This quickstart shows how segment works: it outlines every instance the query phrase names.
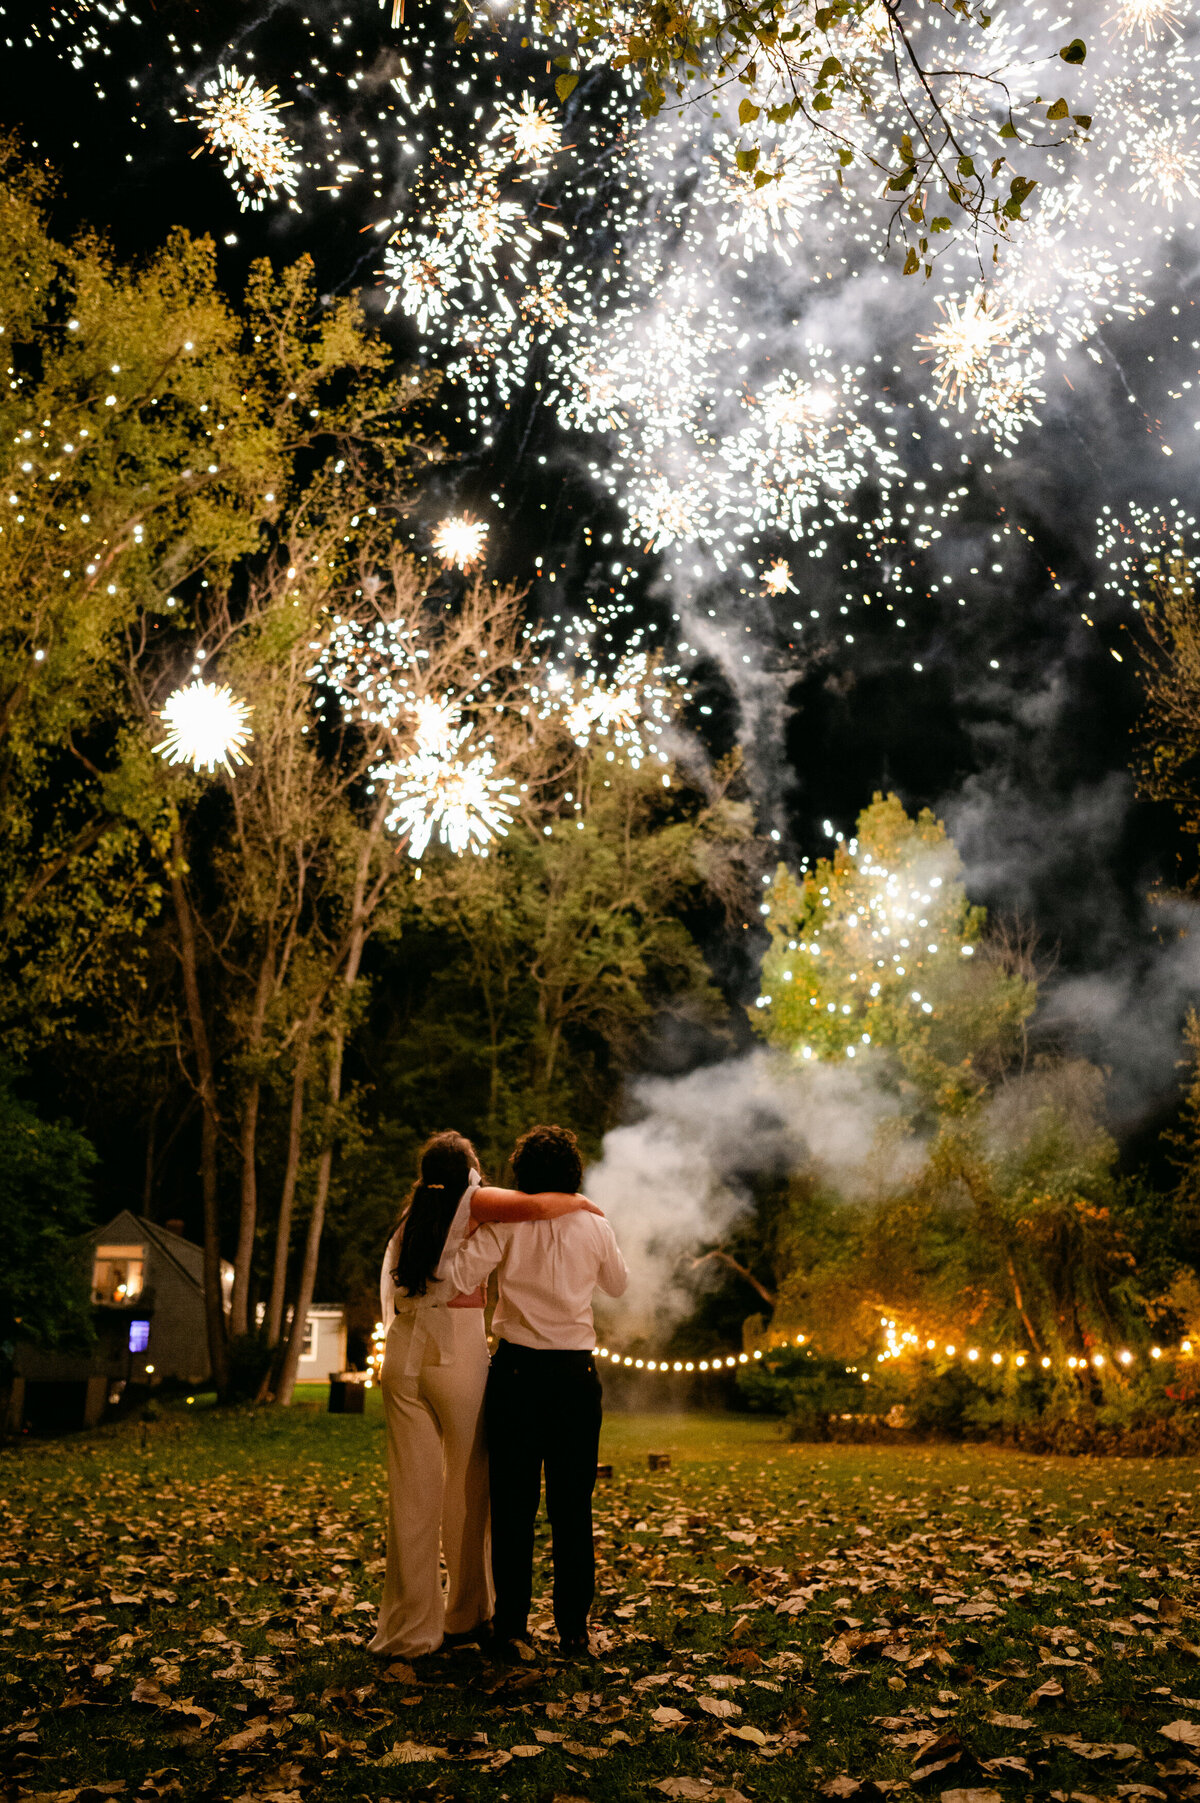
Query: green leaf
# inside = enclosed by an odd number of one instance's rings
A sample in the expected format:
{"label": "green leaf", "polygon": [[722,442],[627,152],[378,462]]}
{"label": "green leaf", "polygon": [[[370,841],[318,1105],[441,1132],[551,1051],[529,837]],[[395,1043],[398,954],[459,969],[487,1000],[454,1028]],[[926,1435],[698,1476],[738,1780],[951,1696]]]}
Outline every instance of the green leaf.
{"label": "green leaf", "polygon": [[1085,132],[1090,130],[1092,123],[1092,115],[1083,113],[1073,116],[1073,123]]}
{"label": "green leaf", "polygon": [[824,60],[819,71],[818,79],[823,81],[842,71],[842,64],[837,57],[831,55]]}
{"label": "green leaf", "polygon": [[959,156],[956,167],[958,175],[966,179],[974,177],[976,172],[973,160],[969,155]]}
{"label": "green leaf", "polygon": [[775,172],[761,170],[754,172],[753,185],[756,191],[769,183],[779,179],[779,174]]}
{"label": "green leaf", "polygon": [[907,254],[902,273],[907,276],[918,272],[920,265],[920,259],[915,249],[910,248]]}
{"label": "green leaf", "polygon": [[999,134],[1002,139],[1017,139],[1019,134],[1010,119],[1001,126]]}
{"label": "green leaf", "polygon": [[1019,206],[1026,200],[1038,183],[1034,179],[1022,177],[1015,177],[1010,184],[1010,194]]}
{"label": "green leaf", "polygon": [[1068,118],[1069,110],[1068,103],[1061,97],[1047,109],[1047,120],[1055,121]]}
{"label": "green leaf", "polygon": [[759,118],[762,109],[746,96],[741,100],[738,110],[738,116],[739,124],[746,125],[751,123]]}
{"label": "green leaf", "polygon": [[565,102],[578,84],[579,78],[578,74],[573,72],[561,75],[555,80],[555,91],[560,101]]}
{"label": "green leaf", "polygon": [[1079,38],[1075,38],[1066,46],[1060,49],[1058,53],[1061,59],[1066,63],[1073,66],[1082,65],[1086,59],[1087,51],[1085,42]]}
{"label": "green leaf", "polygon": [[951,230],[951,222],[949,218],[945,216],[935,216],[930,223],[930,230],[935,233],[945,231]]}
{"label": "green leaf", "polygon": [[739,169],[745,172],[750,172],[755,168],[759,155],[759,146],[746,149],[740,148],[736,151],[736,164]]}
{"label": "green leaf", "polygon": [[843,168],[851,165],[853,161],[853,151],[843,147],[838,150],[838,158]]}
{"label": "green leaf", "polygon": [[826,93],[817,93],[811,103],[813,110],[828,110],[833,106],[832,98]]}

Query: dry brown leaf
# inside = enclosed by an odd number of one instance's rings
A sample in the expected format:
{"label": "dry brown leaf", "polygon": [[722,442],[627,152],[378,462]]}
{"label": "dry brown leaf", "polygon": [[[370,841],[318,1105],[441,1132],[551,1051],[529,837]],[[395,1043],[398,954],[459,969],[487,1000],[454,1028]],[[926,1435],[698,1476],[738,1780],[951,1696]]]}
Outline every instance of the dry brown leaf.
{"label": "dry brown leaf", "polygon": [[940,1792],[940,1803],[1002,1803],[1001,1793],[991,1788],[954,1788]]}
{"label": "dry brown leaf", "polygon": [[238,1752],[244,1750],[264,1738],[277,1732],[273,1723],[261,1716],[244,1728],[216,1745],[217,1752]]}
{"label": "dry brown leaf", "polygon": [[1176,1743],[1195,1749],[1200,1749],[1200,1724],[1180,1719],[1180,1720],[1163,1726],[1159,1731],[1161,1735]]}
{"label": "dry brown leaf", "polygon": [[678,1776],[655,1782],[648,1787],[668,1797],[693,1799],[708,1798],[712,1795],[713,1786],[711,1781],[687,1776]]}
{"label": "dry brown leaf", "polygon": [[1027,1701],[1028,1706],[1035,1708],[1056,1703],[1062,1699],[1065,1693],[1061,1684],[1054,1680],[1048,1680],[1032,1692]]}
{"label": "dry brown leaf", "polygon": [[439,1760],[448,1757],[443,1749],[435,1747],[422,1745],[410,1740],[393,1743],[393,1747],[376,1762],[377,1766],[388,1767]]}
{"label": "dry brown leaf", "polygon": [[518,1744],[513,1746],[509,1750],[514,1757],[521,1758],[531,1758],[539,1755],[545,1750],[541,1745],[533,1744]]}
{"label": "dry brown leaf", "polygon": [[165,1708],[171,1707],[173,1700],[159,1684],[150,1679],[139,1679],[135,1685],[131,1695],[131,1700],[136,1703]]}
{"label": "dry brown leaf", "polygon": [[687,1719],[681,1711],[669,1705],[661,1705],[652,1710],[649,1718],[657,1727],[662,1728],[684,1725]]}
{"label": "dry brown leaf", "polygon": [[1025,1730],[1032,1729],[1036,1724],[1030,1719],[1016,1714],[994,1713],[985,1718],[990,1725],[1016,1730]]}
{"label": "dry brown leaf", "polygon": [[703,1695],[696,1699],[700,1709],[712,1716],[719,1718],[730,1718],[740,1714],[741,1710],[738,1704],[727,1699],[709,1695]]}

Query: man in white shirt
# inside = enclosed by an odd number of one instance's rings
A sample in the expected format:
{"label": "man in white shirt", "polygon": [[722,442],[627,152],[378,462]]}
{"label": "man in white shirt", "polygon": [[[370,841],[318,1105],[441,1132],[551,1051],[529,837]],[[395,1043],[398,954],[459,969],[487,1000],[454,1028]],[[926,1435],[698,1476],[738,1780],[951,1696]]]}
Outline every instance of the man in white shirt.
{"label": "man in white shirt", "polygon": [[[459,1292],[470,1292],[498,1266],[499,1298],[492,1325],[499,1342],[489,1373],[485,1405],[490,1471],[492,1565],[496,1596],[494,1634],[501,1646],[525,1639],[531,1599],[534,1534],[544,1468],[554,1567],[553,1608],[561,1648],[569,1657],[588,1653],[587,1620],[594,1593],[592,1509],[602,1411],[601,1385],[593,1357],[595,1337],[591,1303],[596,1285],[614,1298],[624,1292],[629,1274],[610,1225],[603,1216],[581,1212],[551,1221],[483,1226],[463,1245],[446,1274]],[[527,1194],[549,1187],[577,1194],[583,1170],[574,1133],[551,1126],[533,1128],[517,1145],[512,1158],[517,1188]]]}

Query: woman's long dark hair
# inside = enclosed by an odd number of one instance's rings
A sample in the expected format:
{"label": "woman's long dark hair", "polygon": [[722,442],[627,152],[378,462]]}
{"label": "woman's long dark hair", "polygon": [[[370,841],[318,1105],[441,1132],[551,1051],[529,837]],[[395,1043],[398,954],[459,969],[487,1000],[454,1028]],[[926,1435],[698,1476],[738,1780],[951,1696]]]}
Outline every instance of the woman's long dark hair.
{"label": "woman's long dark hair", "polygon": [[479,1169],[479,1161],[472,1143],[457,1132],[447,1131],[432,1135],[420,1154],[420,1173],[402,1215],[403,1231],[393,1281],[410,1296],[422,1296],[433,1279],[444,1250],[446,1238],[473,1169]]}

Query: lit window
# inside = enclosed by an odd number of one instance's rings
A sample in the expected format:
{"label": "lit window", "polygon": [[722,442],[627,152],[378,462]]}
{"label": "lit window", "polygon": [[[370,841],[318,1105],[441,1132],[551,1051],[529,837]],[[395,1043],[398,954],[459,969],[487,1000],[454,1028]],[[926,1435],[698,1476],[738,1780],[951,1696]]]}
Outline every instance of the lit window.
{"label": "lit window", "polygon": [[128,1348],[130,1353],[143,1353],[148,1349],[150,1326],[149,1320],[134,1320],[129,1323]]}
{"label": "lit window", "polygon": [[119,1306],[133,1302],[142,1293],[145,1249],[142,1245],[101,1245],[96,1248],[92,1287],[92,1302],[98,1305]]}
{"label": "lit window", "polygon": [[306,1320],[300,1355],[301,1359],[312,1359],[315,1355],[314,1339],[315,1335],[315,1325],[313,1317],[309,1315]]}

